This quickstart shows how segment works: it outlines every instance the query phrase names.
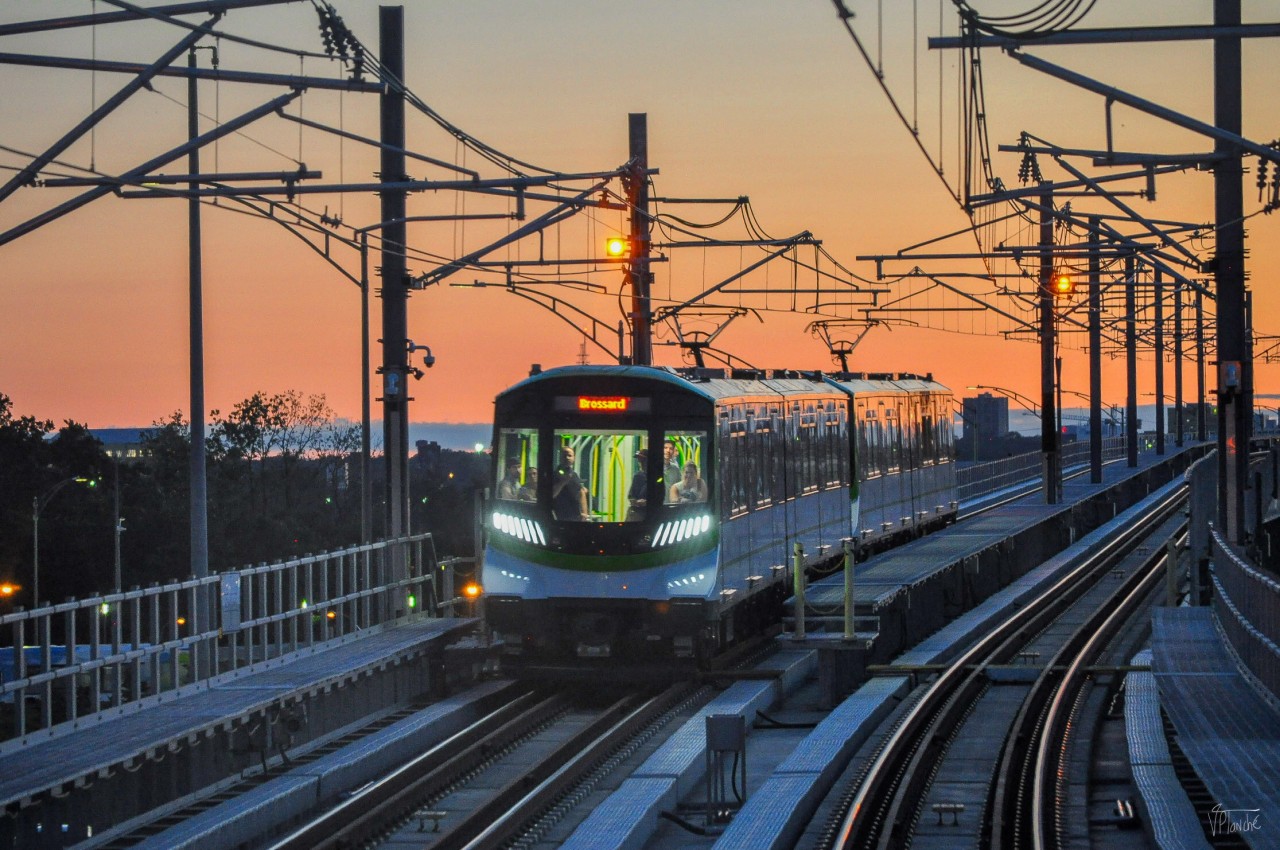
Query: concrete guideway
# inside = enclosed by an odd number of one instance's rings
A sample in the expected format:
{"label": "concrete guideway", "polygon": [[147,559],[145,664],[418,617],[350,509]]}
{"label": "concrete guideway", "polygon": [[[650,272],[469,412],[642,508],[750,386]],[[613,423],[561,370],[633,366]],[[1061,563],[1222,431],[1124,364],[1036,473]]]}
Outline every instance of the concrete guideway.
{"label": "concrete guideway", "polygon": [[85,722],[82,727],[5,756],[0,781],[0,799],[9,815],[0,827],[0,843],[27,847],[58,846],[92,835],[281,754],[295,733],[302,739],[309,725],[332,727],[368,713],[379,700],[389,704],[431,689],[433,676],[442,673],[444,646],[475,627],[473,619],[425,619],[366,632],[359,637],[295,654],[255,670],[226,674],[165,701],[146,704],[121,716]]}
{"label": "concrete guideway", "polygon": [[[925,629],[906,657],[912,665],[938,664],[954,656],[965,641],[1013,608],[1023,604],[1036,588],[1061,576],[1079,556],[1127,527],[1138,508],[1114,511],[1106,489],[1120,488],[1115,500],[1128,505],[1182,484],[1178,473],[1187,459],[1173,459],[1174,469],[1152,470],[1171,458],[1159,458],[1139,469],[1114,469],[1104,486],[1078,485],[1078,501],[1094,500],[1088,510],[1107,521],[1089,533],[1061,531],[1075,543],[1038,563],[939,630],[946,617],[920,610],[936,596],[940,573],[962,573],[966,554],[990,551],[994,557],[1010,557],[999,543],[1012,532],[1045,536],[1039,524],[1080,513],[1079,505],[1010,505],[998,510],[1007,516],[989,519],[981,530],[958,525],[858,566],[860,576],[882,564],[894,574],[877,583],[855,584],[855,604],[893,603],[913,612],[920,622],[907,621],[890,638],[896,643]],[[875,677],[845,699],[764,780],[714,844],[715,848],[779,848],[792,846],[859,746],[872,735],[877,724],[899,704],[914,678],[906,666],[902,674]],[[800,683],[781,688],[778,683],[738,682],[689,722],[585,820],[563,846],[598,849],[651,847],[661,811],[672,811],[699,786],[706,758],[704,714],[749,712],[752,706],[767,710]],[[815,670],[819,663],[813,644],[794,644],[786,637],[777,639],[797,670]],[[954,559],[927,556],[922,550],[929,545],[960,554]],[[834,595],[841,579],[837,576],[826,582]],[[923,588],[926,598],[911,599]],[[705,846],[706,840],[693,839],[690,843]],[[1007,562],[1001,569],[1015,573]]]}

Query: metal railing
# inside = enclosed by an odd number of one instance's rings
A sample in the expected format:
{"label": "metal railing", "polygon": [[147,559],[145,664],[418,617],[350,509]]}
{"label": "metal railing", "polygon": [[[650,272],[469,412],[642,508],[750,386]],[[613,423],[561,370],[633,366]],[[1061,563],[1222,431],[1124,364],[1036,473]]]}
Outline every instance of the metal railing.
{"label": "metal railing", "polygon": [[1276,699],[1280,699],[1280,583],[1249,564],[1229,545],[1216,528],[1211,533],[1213,610],[1224,634],[1242,663]]}
{"label": "metal railing", "polygon": [[[1202,600],[1206,590],[1217,623],[1240,663],[1276,698],[1280,700],[1280,580],[1250,562],[1249,554],[1230,543],[1216,525],[1218,518],[1219,475],[1218,452],[1214,450],[1188,468],[1185,478],[1190,486],[1190,537],[1188,545],[1193,604]],[[1280,447],[1272,444],[1250,454],[1250,486],[1246,493],[1246,509],[1242,519],[1246,538],[1257,540],[1265,510],[1276,496],[1280,475]]]}
{"label": "metal railing", "polygon": [[[957,499],[962,502],[1032,481],[1041,478],[1043,453],[1038,451],[1013,456],[993,461],[957,468]],[[1062,468],[1090,463],[1090,446],[1088,440],[1064,444],[1062,452]],[[1103,457],[1104,461],[1126,456],[1125,437],[1103,437]]]}
{"label": "metal railing", "polygon": [[280,662],[363,631],[436,614],[453,603],[453,560],[437,561],[431,534],[422,534],[223,573],[15,612],[0,617],[0,753],[40,736],[52,736],[90,720],[118,715],[253,669]]}

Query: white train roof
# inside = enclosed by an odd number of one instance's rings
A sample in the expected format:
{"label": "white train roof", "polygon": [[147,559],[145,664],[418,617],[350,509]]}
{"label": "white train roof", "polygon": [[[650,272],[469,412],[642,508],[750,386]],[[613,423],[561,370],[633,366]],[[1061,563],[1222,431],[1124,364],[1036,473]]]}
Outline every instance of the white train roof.
{"label": "white train roof", "polygon": [[830,375],[815,371],[775,370],[733,370],[695,368],[689,369],[620,365],[573,365],[540,371],[507,389],[503,394],[525,389],[544,382],[589,377],[626,377],[668,383],[712,400],[736,397],[756,397],[846,394],[900,394],[912,392],[950,393],[949,389],[928,376],[887,373],[839,373]]}

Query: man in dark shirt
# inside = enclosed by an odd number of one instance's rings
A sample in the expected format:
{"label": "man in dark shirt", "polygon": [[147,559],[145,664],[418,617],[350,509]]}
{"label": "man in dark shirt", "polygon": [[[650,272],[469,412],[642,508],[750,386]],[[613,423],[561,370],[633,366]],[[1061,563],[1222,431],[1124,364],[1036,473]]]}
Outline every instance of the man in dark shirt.
{"label": "man in dark shirt", "polygon": [[629,505],[626,517],[627,522],[644,520],[647,503],[647,450],[642,448],[634,456],[636,465],[628,495]]}
{"label": "man in dark shirt", "polygon": [[669,440],[664,443],[664,470],[662,482],[662,490],[664,494],[668,492],[670,487],[679,482],[682,477],[682,469],[679,460],[678,447],[675,440]]}
{"label": "man in dark shirt", "polygon": [[561,447],[559,464],[554,472],[554,480],[552,486],[552,504],[554,516],[560,521],[585,521],[589,519],[587,507],[587,493],[586,488],[574,469],[575,453],[573,448],[567,445]]}
{"label": "man in dark shirt", "polygon": [[505,477],[498,484],[496,497],[500,500],[517,500],[521,484],[519,479],[520,465],[519,457],[512,457],[507,460]]}

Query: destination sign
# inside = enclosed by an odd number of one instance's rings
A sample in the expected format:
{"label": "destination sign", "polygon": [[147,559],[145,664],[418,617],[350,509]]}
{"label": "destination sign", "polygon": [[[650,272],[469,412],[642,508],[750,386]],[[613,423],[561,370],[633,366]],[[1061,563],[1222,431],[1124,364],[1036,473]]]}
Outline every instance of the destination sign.
{"label": "destination sign", "polygon": [[647,397],[636,397],[617,395],[602,396],[598,395],[582,395],[578,396],[564,396],[556,397],[556,410],[606,414],[649,413],[651,400]]}

